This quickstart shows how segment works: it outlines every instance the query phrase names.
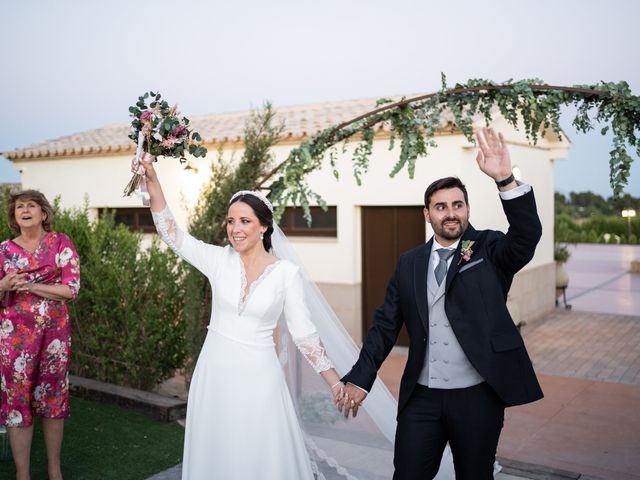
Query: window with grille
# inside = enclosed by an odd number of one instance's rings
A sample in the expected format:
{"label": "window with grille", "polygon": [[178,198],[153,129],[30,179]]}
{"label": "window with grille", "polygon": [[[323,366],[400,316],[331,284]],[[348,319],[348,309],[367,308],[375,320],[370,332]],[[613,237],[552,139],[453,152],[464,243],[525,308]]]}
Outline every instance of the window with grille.
{"label": "window with grille", "polygon": [[108,212],[113,213],[116,224],[122,224],[128,227],[132,231],[147,233],[154,233],[156,232],[151,213],[148,208],[101,208],[97,210],[101,216]]}
{"label": "window with grille", "polygon": [[333,206],[324,211],[321,207],[311,207],[312,224],[309,226],[303,215],[303,209],[300,207],[287,207],[281,219],[279,224],[284,233],[288,236],[312,236],[337,237],[337,207]]}

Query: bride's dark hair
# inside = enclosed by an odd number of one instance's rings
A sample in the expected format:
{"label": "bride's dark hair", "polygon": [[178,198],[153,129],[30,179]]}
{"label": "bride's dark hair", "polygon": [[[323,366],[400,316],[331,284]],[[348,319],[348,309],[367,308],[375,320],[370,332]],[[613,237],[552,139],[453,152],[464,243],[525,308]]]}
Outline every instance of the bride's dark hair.
{"label": "bride's dark hair", "polygon": [[241,201],[250,206],[258,219],[261,225],[267,227],[267,229],[263,236],[263,246],[268,253],[272,247],[271,237],[273,233],[273,214],[263,201],[251,194],[241,194],[231,200],[229,206],[236,202]]}

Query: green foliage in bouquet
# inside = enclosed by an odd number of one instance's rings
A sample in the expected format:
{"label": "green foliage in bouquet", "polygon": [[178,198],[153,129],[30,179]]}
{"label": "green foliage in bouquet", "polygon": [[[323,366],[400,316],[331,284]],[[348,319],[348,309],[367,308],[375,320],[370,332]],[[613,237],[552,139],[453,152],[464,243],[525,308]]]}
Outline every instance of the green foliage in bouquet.
{"label": "green foliage in bouquet", "polygon": [[[179,115],[176,104],[171,108],[166,101],[161,99],[161,93],[147,92],[138,98],[138,100],[134,106],[129,107],[130,114],[133,118],[129,136],[138,146],[132,166],[133,176],[124,189],[123,196],[130,196],[138,187],[144,175],[144,168],[140,163],[143,151],[156,157],[161,156],[179,158],[181,163],[186,161],[185,155],[187,152],[195,157],[204,157],[208,150],[202,146],[202,139],[199,133],[190,130],[188,118]],[[147,105],[147,98],[152,101]]]}
{"label": "green foliage in bouquet", "polygon": [[[80,295],[69,307],[72,325],[72,352],[71,371],[75,374],[107,382],[148,390],[172,375],[185,361],[185,324],[183,314],[185,291],[184,279],[186,271],[182,263],[176,262],[174,253],[161,249],[156,241],[147,249],[141,247],[142,235],[130,232],[124,225],[116,225],[110,214],[92,221],[87,208],[68,210],[61,209],[57,200],[54,204],[56,215],[54,230],[66,233],[74,242],[81,261],[81,284]],[[0,241],[13,237],[6,222],[6,208],[8,196],[5,192],[0,198]]]}
{"label": "green foliage in bouquet", "polygon": [[[180,115],[177,111],[177,106],[170,106],[166,100],[162,100],[161,94],[150,91],[140,96],[134,106],[128,107],[132,120],[129,138],[138,144],[140,131],[144,136],[143,151],[155,156],[166,156],[180,158],[181,163],[186,161],[185,156],[187,152],[195,157],[204,157],[208,150],[201,145],[202,139],[199,133],[189,129],[189,119]],[[147,105],[147,98],[152,101]]]}

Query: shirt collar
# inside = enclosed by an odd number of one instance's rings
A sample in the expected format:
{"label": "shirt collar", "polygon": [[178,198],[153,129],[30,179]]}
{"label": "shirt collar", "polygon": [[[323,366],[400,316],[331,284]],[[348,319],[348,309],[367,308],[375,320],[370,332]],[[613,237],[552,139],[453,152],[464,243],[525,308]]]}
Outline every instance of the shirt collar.
{"label": "shirt collar", "polygon": [[432,248],[431,250],[431,254],[432,254],[437,250],[443,248],[454,250],[456,250],[458,245],[460,241],[460,239],[459,239],[448,247],[445,247],[439,244],[434,235]]}

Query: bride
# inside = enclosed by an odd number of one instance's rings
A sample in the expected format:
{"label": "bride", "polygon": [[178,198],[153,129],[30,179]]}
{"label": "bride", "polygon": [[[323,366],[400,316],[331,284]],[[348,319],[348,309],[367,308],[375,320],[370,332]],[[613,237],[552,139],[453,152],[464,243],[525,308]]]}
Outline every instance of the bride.
{"label": "bride", "polygon": [[[182,472],[182,480],[223,479],[277,479],[284,480],[323,479],[329,471],[331,478],[366,479],[391,478],[396,402],[381,382],[376,382],[356,421],[344,421],[335,404],[342,399],[343,385],[325,350],[325,345],[339,371],[345,374],[358,356],[358,349],[314,284],[309,280],[282,232],[273,221],[273,206],[261,192],[239,191],[230,199],[226,225],[230,246],[219,247],[197,240],[179,228],[167,205],[151,156],[145,154],[143,159],[152,215],[160,237],[177,254],[208,277],[212,288],[212,311],[207,335],[196,365],[189,390]],[[445,456],[444,467],[437,478],[454,478],[451,460]],[[317,378],[322,378],[324,387],[319,387]]]}

